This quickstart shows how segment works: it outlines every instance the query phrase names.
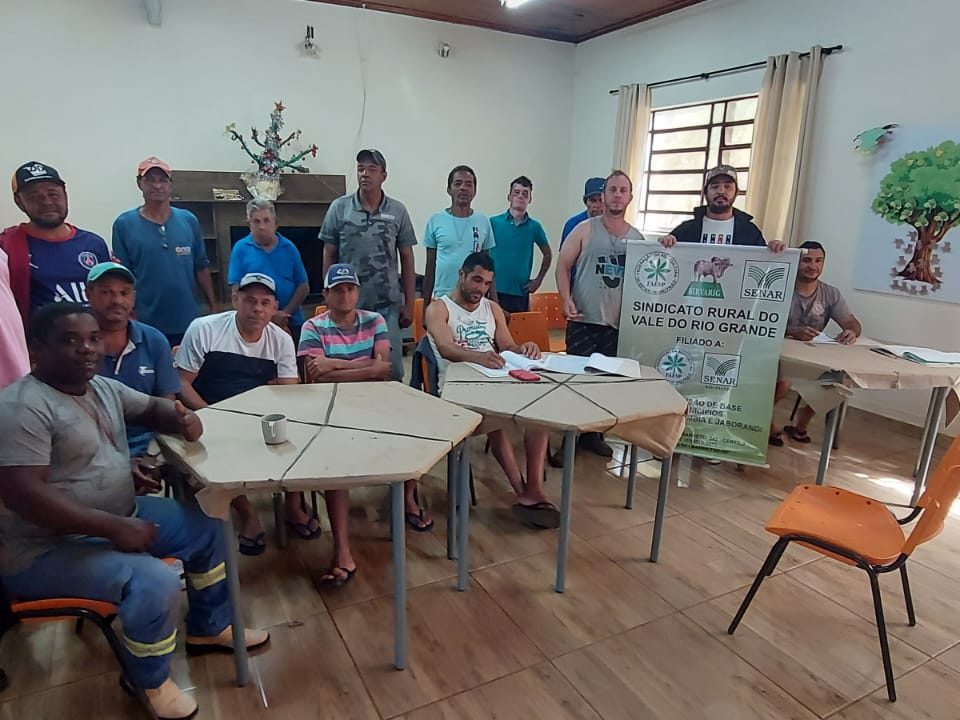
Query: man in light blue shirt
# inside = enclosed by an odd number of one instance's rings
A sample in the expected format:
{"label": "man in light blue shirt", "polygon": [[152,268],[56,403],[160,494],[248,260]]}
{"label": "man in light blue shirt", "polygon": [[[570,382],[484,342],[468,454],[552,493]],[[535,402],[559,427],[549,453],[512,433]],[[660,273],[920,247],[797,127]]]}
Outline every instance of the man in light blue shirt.
{"label": "man in light blue shirt", "polygon": [[[529,312],[529,295],[538,290],[551,265],[552,254],[547,237],[540,223],[529,216],[527,210],[532,200],[533,183],[528,177],[521,176],[512,181],[507,197],[509,206],[507,211],[490,219],[495,239],[495,246],[491,249],[490,254],[499,270],[497,277],[499,304],[508,313]],[[531,279],[534,244],[540,249],[542,259],[537,277]]]}
{"label": "man in light blue shirt", "polygon": [[[461,165],[452,169],[448,176],[447,192],[451,199],[450,207],[431,216],[427,223],[424,235],[424,245],[427,251],[427,260],[423,283],[424,312],[433,298],[448,295],[458,284],[460,267],[467,256],[473,252],[486,251],[495,246],[493,231],[488,217],[472,209],[471,205],[476,193],[476,175],[470,167]],[[491,287],[490,298],[496,302],[496,291]]]}

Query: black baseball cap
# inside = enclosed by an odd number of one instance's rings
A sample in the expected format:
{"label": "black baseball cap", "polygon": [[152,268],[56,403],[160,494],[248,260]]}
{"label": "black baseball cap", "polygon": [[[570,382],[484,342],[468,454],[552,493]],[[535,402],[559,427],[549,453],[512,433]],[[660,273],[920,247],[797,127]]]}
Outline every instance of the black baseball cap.
{"label": "black baseball cap", "polygon": [[35,161],[31,161],[20,166],[14,173],[11,184],[12,190],[14,194],[20,191],[28,185],[37,182],[54,182],[62,186],[66,186],[56,169],[48,165]]}
{"label": "black baseball cap", "polygon": [[373,149],[362,149],[357,153],[356,160],[358,163],[362,161],[372,162],[377,165],[379,165],[386,172],[386,161],[383,155],[379,150]]}

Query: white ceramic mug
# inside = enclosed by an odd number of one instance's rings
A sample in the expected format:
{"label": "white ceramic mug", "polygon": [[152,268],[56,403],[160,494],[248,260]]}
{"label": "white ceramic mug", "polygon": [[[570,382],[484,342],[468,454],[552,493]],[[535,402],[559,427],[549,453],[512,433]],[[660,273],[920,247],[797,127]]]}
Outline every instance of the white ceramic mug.
{"label": "white ceramic mug", "polygon": [[281,414],[269,414],[261,417],[261,425],[263,437],[266,444],[280,444],[286,442],[287,436],[287,419],[285,415]]}

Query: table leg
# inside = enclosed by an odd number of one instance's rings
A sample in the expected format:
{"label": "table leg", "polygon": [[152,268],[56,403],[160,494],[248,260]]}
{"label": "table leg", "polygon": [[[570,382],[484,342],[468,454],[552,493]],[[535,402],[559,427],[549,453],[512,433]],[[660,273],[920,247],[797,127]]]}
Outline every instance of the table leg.
{"label": "table leg", "polygon": [[560,515],[560,530],[556,574],[555,591],[563,594],[565,587],[565,574],[568,546],[571,494],[574,469],[576,442],[576,431],[566,431],[564,437],[564,442],[563,446],[564,458]]}
{"label": "table leg", "polygon": [[658,562],[665,511],[671,476],[673,455],[669,454],[661,460],[661,468],[655,516],[650,558],[650,562]]}
{"label": "table leg", "polygon": [[915,506],[925,487],[939,430],[944,414],[944,407],[949,388],[943,387],[938,387],[933,389],[931,397],[931,403],[934,408],[930,423],[925,432],[924,443],[922,447],[918,472],[915,481],[915,486],[910,505]]}
{"label": "table leg", "polygon": [[457,501],[457,532],[458,536],[457,545],[457,558],[458,562],[457,587],[458,591],[466,591],[468,583],[469,561],[469,526],[470,498],[469,487],[470,469],[469,444],[466,440],[462,443],[459,458],[459,463]]}
{"label": "table leg", "polygon": [[827,413],[825,426],[824,437],[822,443],[817,476],[816,481],[816,485],[823,485],[830,459],[832,450],[833,442],[835,436],[840,414],[840,408],[837,407]]}
{"label": "table leg", "polygon": [[449,560],[457,560],[457,537],[456,533],[457,503],[457,493],[459,482],[457,457],[459,452],[459,446],[453,446],[447,456],[447,555]]}
{"label": "table leg", "polygon": [[284,493],[278,492],[272,495],[275,519],[276,535],[278,547],[282,548],[286,548],[288,544],[287,532],[286,531]]}
{"label": "table leg", "polygon": [[407,657],[406,593],[406,559],[404,511],[405,507],[404,482],[395,482],[390,485],[392,521],[391,525],[394,583],[395,656],[394,665],[397,670],[405,670]]}
{"label": "table leg", "polygon": [[631,445],[629,459],[629,472],[625,505],[625,509],[632,509],[634,503],[638,458],[638,450],[636,445]]}
{"label": "table leg", "polygon": [[839,407],[839,412],[837,424],[832,443],[832,450],[839,450],[839,443],[840,431],[843,425],[847,412],[848,405],[846,401],[843,401]]}
{"label": "table leg", "polygon": [[242,687],[246,685],[249,679],[249,672],[248,659],[245,640],[245,624],[243,620],[240,599],[239,569],[237,541],[231,520],[221,521],[221,539],[223,546],[226,573],[232,614],[231,619],[233,639],[233,651],[237,686]]}
{"label": "table leg", "polygon": [[923,453],[922,450],[926,445],[928,435],[933,424],[933,419],[937,408],[936,397],[936,387],[931,392],[930,399],[923,427],[923,431],[921,439],[921,452],[918,454],[913,475],[915,479],[920,475],[921,463]]}

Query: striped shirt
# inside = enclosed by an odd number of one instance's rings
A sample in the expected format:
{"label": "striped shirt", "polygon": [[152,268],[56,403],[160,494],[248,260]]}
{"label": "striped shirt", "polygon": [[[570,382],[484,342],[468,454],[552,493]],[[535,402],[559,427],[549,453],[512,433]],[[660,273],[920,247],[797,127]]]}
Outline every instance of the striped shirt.
{"label": "striped shirt", "polygon": [[390,347],[386,322],[379,313],[358,309],[355,325],[350,329],[339,327],[333,320],[327,311],[305,322],[303,326],[297,356],[321,356],[333,359],[354,360],[372,358],[375,352],[385,358],[389,355]]}

